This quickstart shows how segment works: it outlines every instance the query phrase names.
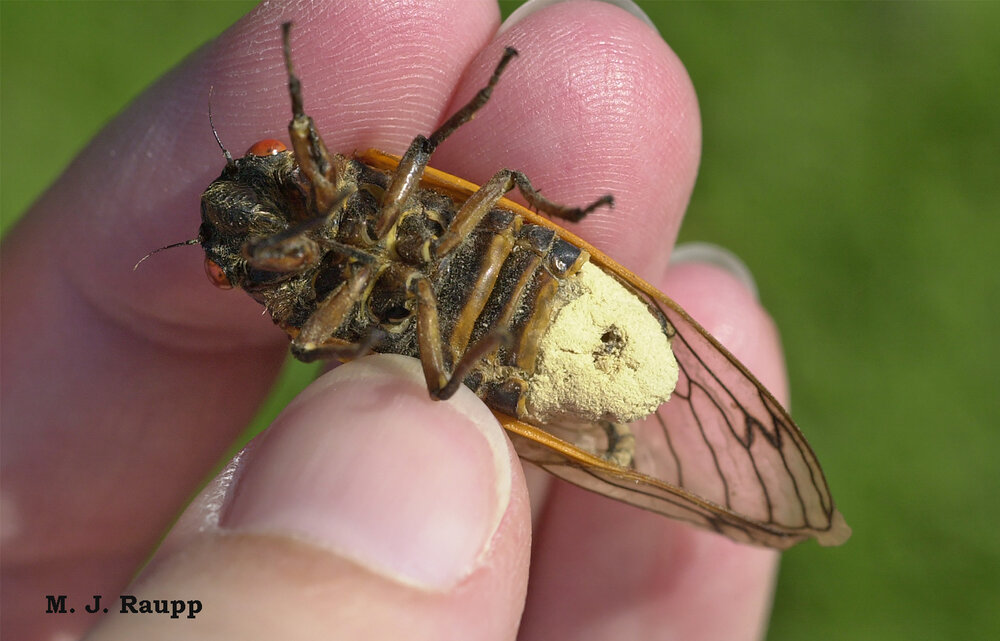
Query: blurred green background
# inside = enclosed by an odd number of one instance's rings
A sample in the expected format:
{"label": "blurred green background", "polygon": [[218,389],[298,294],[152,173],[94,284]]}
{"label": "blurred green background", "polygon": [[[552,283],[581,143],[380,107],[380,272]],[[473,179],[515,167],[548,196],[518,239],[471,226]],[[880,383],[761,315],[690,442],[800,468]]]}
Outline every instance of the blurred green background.
{"label": "blurred green background", "polygon": [[[782,327],[796,416],[821,458],[840,507],[855,531],[847,545],[832,550],[805,544],[785,555],[769,639],[903,639],[988,638],[1000,631],[999,397],[997,319],[1000,315],[1000,283],[995,257],[1000,235],[1000,5],[991,3],[837,4],[641,2],[662,33],[685,62],[699,94],[704,124],[703,164],[681,239],[718,242],[742,256],[758,278],[762,299]],[[2,34],[2,159],[2,226],[6,230],[101,126],[157,77],[252,7],[252,2],[24,3],[0,2]],[[265,425],[314,370],[293,365],[256,425]],[[519,3],[502,3],[506,14]]]}

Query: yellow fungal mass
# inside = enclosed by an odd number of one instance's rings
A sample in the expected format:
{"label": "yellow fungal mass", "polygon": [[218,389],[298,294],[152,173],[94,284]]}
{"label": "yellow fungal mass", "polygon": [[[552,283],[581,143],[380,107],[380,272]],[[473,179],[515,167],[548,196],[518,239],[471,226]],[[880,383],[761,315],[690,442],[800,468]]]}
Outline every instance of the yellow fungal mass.
{"label": "yellow fungal mass", "polygon": [[644,301],[592,263],[585,263],[579,272],[561,284],[554,318],[540,343],[536,373],[530,378],[526,406],[531,418],[542,423],[579,420],[629,422],[649,415],[669,398],[677,382],[678,368],[669,340],[659,322]]}

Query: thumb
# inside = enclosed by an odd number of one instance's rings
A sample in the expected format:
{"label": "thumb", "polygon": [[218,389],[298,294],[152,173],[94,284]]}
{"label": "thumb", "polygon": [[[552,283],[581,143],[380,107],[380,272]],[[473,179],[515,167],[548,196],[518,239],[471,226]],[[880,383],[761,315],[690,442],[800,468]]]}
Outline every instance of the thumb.
{"label": "thumb", "polygon": [[[397,356],[375,356],[335,369],[312,384],[282,414],[271,428],[237,457],[185,512],[148,568],[120,600],[113,601],[93,639],[178,637],[220,638],[508,639],[515,635],[524,601],[530,543],[530,516],[520,465],[492,414],[464,386],[451,402],[430,402],[417,361]],[[145,599],[155,612],[157,600],[167,600],[162,609],[173,610],[172,600],[195,601],[174,619],[170,614],[140,614]]]}

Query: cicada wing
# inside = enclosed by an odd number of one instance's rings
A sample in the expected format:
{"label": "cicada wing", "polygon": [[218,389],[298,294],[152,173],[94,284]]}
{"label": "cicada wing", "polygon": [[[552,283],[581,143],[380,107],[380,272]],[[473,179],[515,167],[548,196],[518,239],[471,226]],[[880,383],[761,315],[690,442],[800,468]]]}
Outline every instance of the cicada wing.
{"label": "cicada wing", "polygon": [[[557,426],[538,428],[499,414],[521,456],[556,475],[580,486],[627,503],[720,532],[735,540],[782,548],[811,537],[826,545],[838,545],[850,537],[850,529],[836,510],[817,458],[786,411],[746,368],[672,300],[574,234],[511,201],[502,199],[497,206],[512,210],[528,222],[555,230],[563,239],[589,252],[592,262],[613,275],[663,315],[680,370],[678,385],[671,399],[652,416],[631,426],[636,443],[632,470],[605,461],[606,441],[599,428],[562,430]],[[478,189],[474,184],[428,167],[421,183],[462,200]],[[358,157],[375,168],[393,170],[399,158],[370,149]]]}
{"label": "cicada wing", "polygon": [[721,345],[665,295],[637,279],[625,281],[638,290],[664,315],[680,370],[678,384],[670,400],[648,418],[630,425],[636,441],[632,468],[621,468],[602,457],[608,445],[600,427],[561,429],[557,426],[534,427],[507,417],[501,417],[520,456],[567,481],[612,498],[721,533],[737,541],[784,549],[810,537],[825,545],[838,545],[850,537],[850,529],[835,507],[817,459],[799,429],[772,395]]}
{"label": "cicada wing", "polygon": [[681,488],[635,470],[617,466],[554,436],[542,429],[516,420],[504,415],[498,414],[520,457],[557,477],[588,490],[625,503],[722,534],[736,541],[782,549],[792,546],[809,535],[791,535],[779,528],[772,528],[748,519],[737,513],[710,502]]}
{"label": "cicada wing", "polygon": [[637,447],[637,467],[660,479],[679,486],[763,526],[779,529],[794,538],[814,537],[823,545],[840,545],[850,536],[850,529],[836,509],[819,462],[807,441],[785,410],[747,369],[671,300],[657,291],[652,303],[666,316],[674,333],[671,343],[680,369],[678,384],[670,401],[659,408],[655,415],[637,426],[637,442],[648,444],[663,440],[670,456],[645,457],[646,451]]}
{"label": "cicada wing", "polygon": [[747,369],[671,299],[588,245],[592,261],[647,301],[662,317],[679,369],[678,383],[671,397],[653,415],[630,426],[635,440],[632,468],[621,468],[602,457],[608,450],[607,438],[600,426],[545,426],[516,433],[515,444],[521,456],[559,477],[612,498],[714,530],[738,541],[783,548],[812,537],[823,545],[841,545],[851,532],[835,506],[817,458],[788,413]]}

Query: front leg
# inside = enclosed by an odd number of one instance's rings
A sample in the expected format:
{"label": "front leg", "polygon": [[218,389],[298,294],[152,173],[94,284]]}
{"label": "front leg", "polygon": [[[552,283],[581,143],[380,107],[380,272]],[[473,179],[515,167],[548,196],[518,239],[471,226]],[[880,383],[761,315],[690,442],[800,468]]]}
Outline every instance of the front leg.
{"label": "front leg", "polygon": [[283,48],[288,78],[288,83],[292,106],[293,118],[289,125],[289,133],[296,161],[312,187],[317,210],[323,215],[329,213],[337,197],[338,180],[343,178],[346,163],[342,157],[330,154],[318,132],[311,117],[307,116],[304,111],[300,79],[294,74],[291,56],[290,37],[291,22],[287,22],[282,25],[283,35]]}
{"label": "front leg", "polygon": [[[327,224],[330,218],[349,197],[355,193],[355,188],[343,189],[336,197],[332,204],[333,212],[300,222],[274,235],[249,241],[242,248],[242,256],[253,269],[283,273],[301,272],[314,265],[321,259],[321,251],[317,242],[309,238],[307,234]],[[364,261],[367,256],[350,247],[337,245],[337,249],[342,252],[354,252],[353,257]],[[327,241],[327,250],[336,244]]]}
{"label": "front leg", "polygon": [[297,348],[293,340],[291,351],[296,358],[304,362],[312,362],[319,360],[337,359],[342,362],[348,362],[369,354],[386,337],[386,333],[378,328],[372,328],[361,342],[355,343],[333,344],[326,344],[307,349]]}
{"label": "front leg", "polygon": [[303,325],[299,333],[292,341],[291,352],[297,359],[307,362],[330,356],[340,358],[354,358],[367,351],[378,338],[374,331],[370,334],[367,340],[357,345],[333,346],[325,344],[342,325],[357,303],[361,300],[374,272],[374,267],[370,264],[356,264],[355,269],[347,282],[320,303]]}

